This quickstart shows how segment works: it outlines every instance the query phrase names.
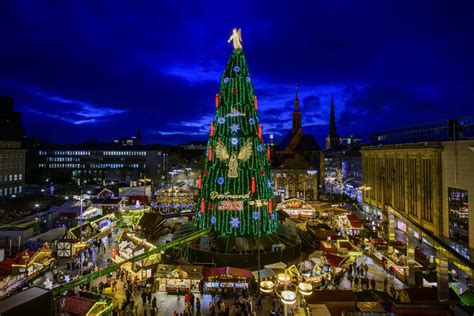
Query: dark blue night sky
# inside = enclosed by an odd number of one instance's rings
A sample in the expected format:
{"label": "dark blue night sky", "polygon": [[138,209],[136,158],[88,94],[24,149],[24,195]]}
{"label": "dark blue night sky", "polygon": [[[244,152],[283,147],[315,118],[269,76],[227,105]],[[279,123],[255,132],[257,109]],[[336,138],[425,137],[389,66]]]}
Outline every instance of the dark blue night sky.
{"label": "dark blue night sky", "polygon": [[265,133],[273,132],[277,135],[291,126],[291,114],[295,83],[299,85],[304,131],[315,135],[321,144],[328,131],[329,97],[334,94],[339,135],[356,134],[366,136],[372,131],[434,120],[452,118],[474,114],[474,1],[328,1],[141,1],[56,1],[19,1],[0,1],[0,95],[10,95],[16,98],[16,109],[22,112],[27,135],[58,142],[79,142],[89,139],[109,141],[122,135],[131,135],[141,128],[145,143],[181,143],[186,140],[207,139],[208,125],[214,114],[214,94],[218,91],[220,76],[233,49],[226,41],[234,25],[242,28],[244,49],[259,99],[260,113]]}

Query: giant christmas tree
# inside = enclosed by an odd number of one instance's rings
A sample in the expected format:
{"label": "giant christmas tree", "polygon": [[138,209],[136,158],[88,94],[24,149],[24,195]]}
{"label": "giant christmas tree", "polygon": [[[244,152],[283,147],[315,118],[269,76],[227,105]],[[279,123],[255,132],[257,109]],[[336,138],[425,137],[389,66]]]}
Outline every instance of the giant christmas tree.
{"label": "giant christmas tree", "polygon": [[221,79],[220,92],[215,96],[216,114],[210,125],[209,140],[207,146],[207,157],[204,170],[198,181],[199,192],[195,220],[195,225],[200,229],[210,228],[216,235],[255,236],[269,235],[277,229],[277,214],[273,196],[273,185],[270,167],[270,148],[264,144],[262,133],[262,127],[257,114],[258,105],[245,57],[242,49],[237,45],[228,62]]}

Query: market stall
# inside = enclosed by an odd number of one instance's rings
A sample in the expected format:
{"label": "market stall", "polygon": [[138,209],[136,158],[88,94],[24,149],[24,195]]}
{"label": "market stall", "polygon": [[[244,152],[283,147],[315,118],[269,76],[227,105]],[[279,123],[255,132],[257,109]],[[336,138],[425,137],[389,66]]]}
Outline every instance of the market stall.
{"label": "market stall", "polygon": [[79,225],[68,230],[65,237],[63,241],[71,243],[72,253],[74,254],[83,249],[87,247],[87,243],[90,242],[101,239],[106,242],[107,237],[111,232],[116,223],[116,219],[114,214],[109,214],[98,218],[94,220],[83,223],[82,227]]}
{"label": "market stall", "polygon": [[[124,261],[132,257],[142,254],[155,248],[155,246],[143,239],[137,237],[130,233],[122,235],[121,241],[118,245],[118,249],[113,252],[112,260],[117,263]],[[134,278],[137,277],[139,281],[145,281],[152,278],[158,263],[161,259],[161,254],[154,254],[132,263],[127,263],[122,265],[122,268],[128,271]]]}
{"label": "market stall", "polygon": [[168,293],[176,293],[179,288],[180,293],[186,293],[194,291],[199,292],[199,285],[202,278],[202,266],[184,265],[180,266],[163,264],[159,264],[157,270],[155,274],[155,278],[157,282],[159,291],[165,291]]}
{"label": "market stall", "polygon": [[251,271],[243,269],[230,267],[224,267],[222,268],[215,268],[203,271],[203,275],[205,279],[203,287],[203,291],[207,293],[232,293],[235,289],[239,292],[249,288],[251,281],[253,277]]}

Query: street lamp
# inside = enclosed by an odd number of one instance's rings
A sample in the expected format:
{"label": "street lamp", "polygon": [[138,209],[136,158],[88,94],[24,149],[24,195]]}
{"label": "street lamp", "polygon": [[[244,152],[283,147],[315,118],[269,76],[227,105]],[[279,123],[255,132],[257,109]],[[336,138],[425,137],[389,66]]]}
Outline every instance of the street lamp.
{"label": "street lamp", "polygon": [[281,301],[284,305],[284,315],[287,316],[288,314],[288,305],[292,305],[296,303],[297,298],[297,294],[300,293],[302,297],[303,307],[306,308],[306,304],[304,297],[311,295],[313,289],[311,284],[306,282],[300,282],[296,285],[292,284],[291,278],[288,274],[288,272],[285,268],[285,273],[281,273],[277,275],[278,284],[276,284],[272,281],[264,281],[260,282],[260,291],[264,293],[270,293],[274,292],[278,297],[279,295]]}
{"label": "street lamp", "polygon": [[[83,242],[83,236],[82,232],[83,220],[83,202],[88,199],[90,198],[90,196],[86,194],[82,194],[82,190],[81,193],[81,195],[75,195],[72,197],[76,200],[80,201],[80,239],[81,245]],[[82,251],[81,249],[80,258],[80,272],[82,276],[83,270],[83,258]]]}

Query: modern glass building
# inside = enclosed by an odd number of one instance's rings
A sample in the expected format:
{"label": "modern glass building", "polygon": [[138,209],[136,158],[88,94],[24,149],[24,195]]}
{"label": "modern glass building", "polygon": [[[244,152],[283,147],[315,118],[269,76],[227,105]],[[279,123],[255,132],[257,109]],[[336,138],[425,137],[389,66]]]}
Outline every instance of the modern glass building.
{"label": "modern glass building", "polygon": [[458,119],[444,120],[437,121],[389,130],[374,133],[369,136],[370,143],[374,145],[394,144],[424,142],[474,139],[474,116],[469,116]]}

